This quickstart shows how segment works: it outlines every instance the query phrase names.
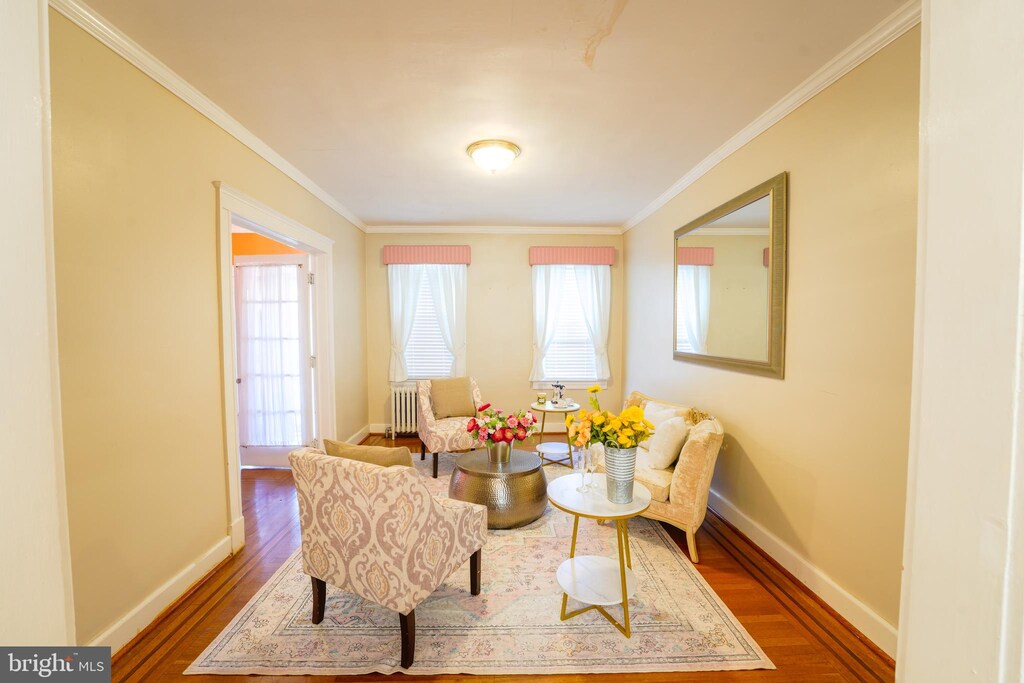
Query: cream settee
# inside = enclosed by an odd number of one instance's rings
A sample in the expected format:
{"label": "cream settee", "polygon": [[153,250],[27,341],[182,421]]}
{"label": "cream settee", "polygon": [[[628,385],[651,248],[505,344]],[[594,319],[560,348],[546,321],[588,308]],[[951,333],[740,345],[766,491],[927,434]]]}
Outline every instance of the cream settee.
{"label": "cream settee", "polygon": [[722,424],[715,418],[709,416],[693,424],[693,417],[704,417],[689,406],[667,403],[635,391],[626,399],[626,406],[639,406],[645,410],[645,415],[657,411],[661,417],[682,417],[689,427],[677,457],[666,467],[653,463],[655,459],[648,448],[638,447],[635,480],[643,484],[652,492],[651,506],[642,514],[646,517],[670,523],[685,532],[690,557],[694,564],[698,562],[695,535],[705,518],[710,485],[716,461],[724,439]]}

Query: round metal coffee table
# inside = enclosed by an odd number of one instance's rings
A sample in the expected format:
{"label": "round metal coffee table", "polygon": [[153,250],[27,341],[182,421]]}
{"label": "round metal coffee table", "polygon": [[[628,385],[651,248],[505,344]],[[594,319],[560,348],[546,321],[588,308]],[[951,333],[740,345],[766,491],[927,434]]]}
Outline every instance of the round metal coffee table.
{"label": "round metal coffee table", "polygon": [[540,458],[530,452],[515,450],[510,454],[509,462],[504,464],[491,464],[486,450],[475,450],[457,457],[449,486],[449,498],[485,505],[488,509],[488,527],[492,529],[504,529],[520,527],[534,521],[544,514],[547,502],[547,482]]}

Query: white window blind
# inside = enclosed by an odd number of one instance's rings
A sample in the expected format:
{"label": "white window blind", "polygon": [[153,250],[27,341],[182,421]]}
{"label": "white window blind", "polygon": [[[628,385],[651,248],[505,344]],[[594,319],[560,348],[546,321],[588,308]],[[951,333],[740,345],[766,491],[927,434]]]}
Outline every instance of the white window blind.
{"label": "white window blind", "polygon": [[426,379],[452,376],[454,357],[448,349],[441,330],[430,285],[427,277],[422,277],[415,308],[412,331],[404,353],[408,379]]}
{"label": "white window blind", "polygon": [[545,381],[595,381],[597,377],[595,350],[586,326],[581,307],[579,290],[574,268],[570,266],[554,266],[565,269],[559,294],[560,302],[554,337],[550,347],[544,355],[543,366]]}

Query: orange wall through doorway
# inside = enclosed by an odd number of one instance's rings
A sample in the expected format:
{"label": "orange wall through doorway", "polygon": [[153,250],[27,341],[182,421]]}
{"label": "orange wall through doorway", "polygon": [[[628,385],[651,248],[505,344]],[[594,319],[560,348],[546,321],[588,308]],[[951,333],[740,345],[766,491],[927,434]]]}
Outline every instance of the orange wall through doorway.
{"label": "orange wall through doorway", "polygon": [[232,233],[232,257],[256,255],[300,254],[304,253],[299,249],[291,247],[256,233]]}

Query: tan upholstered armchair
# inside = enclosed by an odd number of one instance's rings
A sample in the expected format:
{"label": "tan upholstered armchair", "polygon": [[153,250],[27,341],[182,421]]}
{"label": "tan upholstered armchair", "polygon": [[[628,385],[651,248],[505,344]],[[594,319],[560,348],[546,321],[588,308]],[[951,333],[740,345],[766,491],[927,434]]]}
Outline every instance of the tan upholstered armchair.
{"label": "tan upholstered armchair", "polygon": [[481,551],[487,536],[487,509],[482,506],[454,500],[432,498],[420,475],[411,467],[387,467],[326,455],[316,449],[303,448],[292,452],[289,456],[298,496],[304,571],[312,577],[313,603],[312,623],[323,621],[326,602],[326,583],[399,612],[402,638],[401,666],[407,668],[413,664],[415,644],[415,608],[453,572],[470,559],[471,593],[480,593]]}
{"label": "tan upholstered armchair", "polygon": [[[438,453],[443,452],[452,452],[469,450],[479,446],[478,442],[465,430],[471,415],[438,419],[435,415],[431,397],[431,380],[422,380],[417,382],[417,394],[418,416],[417,424],[418,434],[421,441],[421,459],[425,458],[426,453],[433,453],[433,477],[438,478]],[[479,388],[474,378],[469,377],[472,394],[473,406],[477,407],[483,404]]]}
{"label": "tan upholstered armchair", "polygon": [[[705,518],[710,485],[715,465],[724,437],[722,425],[716,418],[709,417],[691,425],[677,460],[664,470],[650,467],[644,449],[638,449],[635,479],[645,485],[652,493],[652,503],[642,516],[667,522],[686,532],[688,550],[692,562],[698,563],[695,535]],[[676,408],[678,416],[687,417],[692,407],[660,401],[634,390],[627,399],[626,406],[635,405],[645,409],[649,401]]]}

